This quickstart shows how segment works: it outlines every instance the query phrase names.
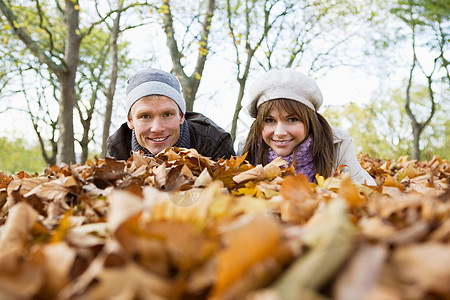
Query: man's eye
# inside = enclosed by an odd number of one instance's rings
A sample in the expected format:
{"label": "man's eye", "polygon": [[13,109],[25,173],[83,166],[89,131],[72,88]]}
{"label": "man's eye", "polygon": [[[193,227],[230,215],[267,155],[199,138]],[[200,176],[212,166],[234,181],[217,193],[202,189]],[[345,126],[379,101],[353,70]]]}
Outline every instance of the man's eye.
{"label": "man's eye", "polygon": [[174,114],[171,113],[164,113],[164,117],[170,117]]}
{"label": "man's eye", "polygon": [[141,115],[140,118],[143,119],[148,119],[151,117],[149,115],[143,114],[145,115]]}

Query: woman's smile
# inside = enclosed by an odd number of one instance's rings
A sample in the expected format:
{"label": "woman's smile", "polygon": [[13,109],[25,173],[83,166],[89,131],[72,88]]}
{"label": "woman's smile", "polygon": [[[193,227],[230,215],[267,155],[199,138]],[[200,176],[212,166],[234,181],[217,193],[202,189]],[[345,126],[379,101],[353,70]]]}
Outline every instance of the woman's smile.
{"label": "woman's smile", "polygon": [[293,116],[284,111],[275,108],[271,110],[268,116],[267,116],[263,125],[262,133],[262,137],[265,143],[276,152],[279,156],[286,156],[291,154],[296,146],[300,144],[306,137],[305,127],[303,123]]}

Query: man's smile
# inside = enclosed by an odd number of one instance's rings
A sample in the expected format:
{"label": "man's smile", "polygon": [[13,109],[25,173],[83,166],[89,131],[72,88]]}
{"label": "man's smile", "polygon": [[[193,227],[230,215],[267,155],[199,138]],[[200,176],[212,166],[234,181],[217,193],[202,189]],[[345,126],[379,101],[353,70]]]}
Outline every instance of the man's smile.
{"label": "man's smile", "polygon": [[148,139],[154,142],[163,142],[168,139],[168,135],[167,137],[155,138],[150,138]]}

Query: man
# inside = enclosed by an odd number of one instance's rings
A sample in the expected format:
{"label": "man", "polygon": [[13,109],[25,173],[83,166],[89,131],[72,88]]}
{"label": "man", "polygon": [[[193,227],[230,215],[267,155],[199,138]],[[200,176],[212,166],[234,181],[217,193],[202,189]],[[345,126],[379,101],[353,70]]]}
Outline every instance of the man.
{"label": "man", "polygon": [[202,155],[216,160],[220,158],[229,158],[235,154],[230,134],[225,131],[208,118],[199,113],[187,112],[179,81],[174,75],[158,69],[145,69],[132,76],[127,82],[126,101],[127,121],[113,134],[107,140],[107,156],[120,160],[127,160],[131,155],[131,150],[135,151],[142,150],[146,156],[152,156],[169,147],[176,146],[182,148],[194,148]]}

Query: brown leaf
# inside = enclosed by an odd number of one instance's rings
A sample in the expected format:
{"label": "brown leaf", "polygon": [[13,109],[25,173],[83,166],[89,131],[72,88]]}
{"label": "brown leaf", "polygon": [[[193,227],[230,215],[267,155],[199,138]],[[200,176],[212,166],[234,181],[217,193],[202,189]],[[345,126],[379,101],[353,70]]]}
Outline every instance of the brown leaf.
{"label": "brown leaf", "polygon": [[381,245],[376,245],[362,244],[357,250],[349,263],[344,269],[336,281],[333,286],[333,299],[340,300],[356,300],[365,299],[365,296],[369,294],[379,280],[382,271],[386,260],[388,256],[388,247]]}
{"label": "brown leaf", "polygon": [[12,196],[13,192],[17,192],[21,195],[23,196],[24,195],[36,187],[42,184],[50,181],[50,179],[46,177],[37,177],[35,178],[26,178],[12,181],[8,186],[7,188],[8,196]]}
{"label": "brown leaf", "polygon": [[[44,260],[40,252],[33,252],[20,258],[20,263],[12,270],[5,270],[2,265],[0,268],[0,297],[3,299],[33,299],[41,288],[45,280],[45,274],[43,266]],[[0,256],[1,257],[3,253]]]}
{"label": "brown leaf", "polygon": [[46,280],[44,282],[42,294],[46,297],[51,298],[55,298],[60,290],[71,280],[70,273],[75,261],[76,251],[63,242],[60,243],[48,244],[41,248],[42,253],[44,257],[44,264]]}
{"label": "brown leaf", "polygon": [[410,245],[396,249],[393,254],[392,259],[393,268],[395,269],[398,277],[402,283],[410,287],[414,287],[415,291],[411,298],[419,298],[428,293],[449,294],[450,292],[450,262],[450,245],[434,243],[427,243],[423,244]]}
{"label": "brown leaf", "polygon": [[72,175],[68,177],[64,177],[48,182],[43,183],[37,186],[23,196],[26,197],[30,197],[34,195],[42,199],[62,202],[66,200],[69,194],[74,195],[78,195],[80,192],[80,188],[77,181]]}
{"label": "brown leaf", "polygon": [[0,249],[4,249],[9,247],[13,244],[17,244],[24,245],[28,242],[31,237],[30,232],[38,218],[38,213],[29,205],[25,203],[18,203],[9,210],[9,216],[7,221],[4,227],[1,232],[0,239]]}

